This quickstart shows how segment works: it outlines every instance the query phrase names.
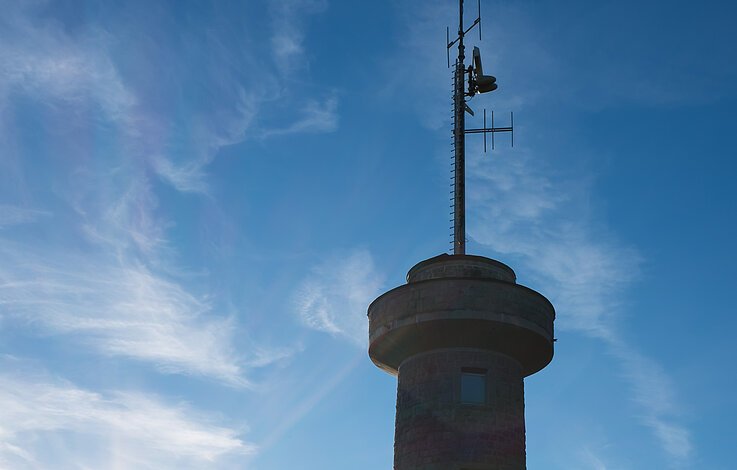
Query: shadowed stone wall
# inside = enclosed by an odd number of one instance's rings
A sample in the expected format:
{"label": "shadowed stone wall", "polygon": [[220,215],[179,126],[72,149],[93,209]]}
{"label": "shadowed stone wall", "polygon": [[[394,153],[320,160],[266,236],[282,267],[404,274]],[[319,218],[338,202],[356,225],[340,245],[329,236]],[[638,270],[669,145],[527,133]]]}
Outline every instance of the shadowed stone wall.
{"label": "shadowed stone wall", "polygon": [[[526,468],[525,458],[524,398],[522,366],[510,357],[489,351],[466,349],[443,349],[414,356],[404,361],[399,368],[395,438],[394,470],[457,470],[466,469],[521,470]],[[486,404],[461,404],[461,373],[464,368],[485,371],[486,385]]]}

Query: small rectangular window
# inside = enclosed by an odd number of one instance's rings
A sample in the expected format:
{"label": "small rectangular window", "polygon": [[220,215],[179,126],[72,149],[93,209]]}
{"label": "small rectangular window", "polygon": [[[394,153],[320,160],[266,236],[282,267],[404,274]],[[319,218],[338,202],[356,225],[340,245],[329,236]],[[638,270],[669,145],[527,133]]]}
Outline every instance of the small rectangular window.
{"label": "small rectangular window", "polygon": [[482,404],[486,403],[486,374],[481,370],[476,369],[472,371],[463,370],[461,374],[461,403],[472,404]]}

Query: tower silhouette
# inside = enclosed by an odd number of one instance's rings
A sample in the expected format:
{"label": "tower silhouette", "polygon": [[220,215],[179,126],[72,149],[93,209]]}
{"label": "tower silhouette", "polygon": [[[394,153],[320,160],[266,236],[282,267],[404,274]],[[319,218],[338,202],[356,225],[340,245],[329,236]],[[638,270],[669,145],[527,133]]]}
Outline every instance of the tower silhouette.
{"label": "tower silhouette", "polygon": [[[524,404],[524,378],[542,369],[552,360],[554,308],[546,298],[533,290],[518,284],[513,270],[501,262],[484,257],[465,254],[465,203],[464,162],[465,133],[508,132],[512,128],[465,129],[466,96],[496,90],[496,78],[482,74],[479,51],[474,49],[474,64],[466,69],[464,63],[464,35],[480,22],[480,2],[478,19],[466,30],[463,24],[463,0],[459,0],[459,35],[448,47],[458,44],[459,57],[454,66],[454,226],[453,255],[443,254],[420,262],[409,270],[406,283],[381,295],[369,305],[369,355],[377,366],[398,377],[394,454],[394,470],[518,470],[526,468]],[[469,88],[464,90],[467,76]]]}

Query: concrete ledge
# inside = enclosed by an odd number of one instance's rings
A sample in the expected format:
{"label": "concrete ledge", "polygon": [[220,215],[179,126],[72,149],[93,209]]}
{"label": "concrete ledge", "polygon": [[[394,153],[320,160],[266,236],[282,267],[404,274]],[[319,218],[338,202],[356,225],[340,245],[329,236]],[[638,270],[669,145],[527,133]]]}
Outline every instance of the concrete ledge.
{"label": "concrete ledge", "polygon": [[[369,307],[369,354],[376,365],[394,374],[405,359],[419,353],[441,348],[474,348],[497,352],[510,356],[522,364],[524,376],[528,376],[540,370],[553,359],[553,324],[555,313],[552,304],[540,294],[526,287],[499,278],[513,276],[513,272],[502,264],[482,257],[454,256],[447,255],[430,259],[413,267],[408,276],[410,283],[396,288],[377,298]],[[464,277],[434,277],[440,273],[462,273]]]}
{"label": "concrete ledge", "polygon": [[527,329],[505,323],[483,320],[434,320],[405,326],[391,330],[387,330],[369,345],[369,354],[373,362],[379,367],[391,374],[396,375],[400,366],[405,360],[421,353],[440,349],[467,348],[491,351],[509,356],[521,363],[523,376],[529,376],[544,368],[553,358],[553,346],[552,341]]}

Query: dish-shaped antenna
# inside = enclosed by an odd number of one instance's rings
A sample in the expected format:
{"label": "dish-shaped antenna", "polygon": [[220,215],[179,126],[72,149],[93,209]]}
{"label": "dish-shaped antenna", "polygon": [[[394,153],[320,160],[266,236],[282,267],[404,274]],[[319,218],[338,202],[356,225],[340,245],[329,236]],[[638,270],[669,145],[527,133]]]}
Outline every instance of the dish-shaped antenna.
{"label": "dish-shaped antenna", "polygon": [[489,75],[483,75],[483,71],[479,47],[474,47],[473,52],[474,71],[476,76],[475,78],[476,92],[483,93],[490,92],[495,90],[499,87],[496,83],[496,77]]}

